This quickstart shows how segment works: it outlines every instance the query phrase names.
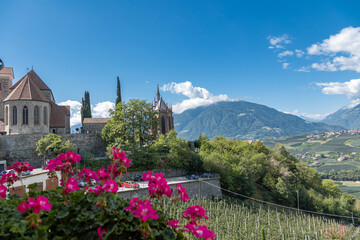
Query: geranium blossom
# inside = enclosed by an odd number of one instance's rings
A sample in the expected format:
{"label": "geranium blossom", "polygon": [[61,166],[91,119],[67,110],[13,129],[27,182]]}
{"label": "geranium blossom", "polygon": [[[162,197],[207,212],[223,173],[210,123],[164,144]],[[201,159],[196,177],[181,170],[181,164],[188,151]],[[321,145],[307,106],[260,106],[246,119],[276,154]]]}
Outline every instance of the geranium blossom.
{"label": "geranium blossom", "polygon": [[99,240],[102,240],[102,235],[103,233],[107,233],[107,230],[106,229],[101,227],[100,225],[97,229],[98,237],[99,235]]}
{"label": "geranium blossom", "polygon": [[[168,184],[162,173],[157,173],[149,179],[148,190],[151,197],[152,198],[160,198],[164,195],[168,196],[170,198],[172,194],[172,190]],[[146,175],[145,178],[147,177]]]}
{"label": "geranium blossom", "polygon": [[115,183],[117,182],[113,180],[109,180],[105,182],[102,188],[105,191],[115,193],[118,191],[119,187],[117,183]]}
{"label": "geranium blossom", "polygon": [[209,230],[206,226],[207,225],[202,225],[192,231],[193,234],[198,238],[204,239],[206,240],[210,240],[215,239],[215,235],[213,231]]}
{"label": "geranium blossom", "polygon": [[205,215],[206,211],[205,209],[198,205],[193,205],[189,207],[188,207],[186,211],[183,212],[183,217],[188,220],[192,222],[200,220],[203,218],[207,219],[209,218]]}
{"label": "geranium blossom", "polygon": [[65,188],[64,192],[66,193],[70,193],[70,192],[79,190],[81,188],[78,185],[78,181],[77,183],[76,179],[72,178],[69,178],[65,184]]}
{"label": "geranium blossom", "polygon": [[113,147],[112,150],[112,156],[111,154],[112,159],[117,160],[118,160],[117,162],[121,165],[127,167],[125,168],[129,168],[130,167],[129,163],[133,160],[129,159],[127,159],[126,154],[125,152],[120,152],[120,149],[119,149],[115,147]]}
{"label": "geranium blossom", "polygon": [[39,196],[36,200],[33,198],[28,198],[28,203],[24,202],[17,206],[17,210],[20,212],[25,212],[31,209],[32,209],[34,213],[39,214],[40,212],[40,210],[50,211],[52,207],[52,204],[48,203],[49,199],[43,196]]}
{"label": "geranium blossom", "polygon": [[180,221],[175,219],[170,221],[169,220],[168,225],[173,228],[177,228],[180,227],[179,222]]}
{"label": "geranium blossom", "polygon": [[8,167],[7,170],[11,170],[12,169],[18,173],[18,175],[21,175],[23,171],[24,172],[29,171],[33,171],[34,167],[33,166],[29,166],[29,163],[27,162],[21,162],[19,161],[13,164],[13,165]]}
{"label": "geranium blossom", "polygon": [[108,172],[105,171],[105,169],[98,169],[97,173],[98,175],[99,180],[103,181],[110,180],[110,176]]}
{"label": "geranium blossom", "polygon": [[71,152],[67,151],[66,153],[62,153],[54,160],[49,160],[46,167],[44,167],[44,169],[49,170],[50,173],[54,171],[60,171],[69,172],[73,172],[72,168],[72,164],[76,162],[80,162],[81,158],[81,156],[73,152]]}
{"label": "geranium blossom", "polygon": [[2,198],[6,198],[7,191],[7,187],[1,184],[0,187],[0,197]]}
{"label": "geranium blossom", "polygon": [[97,172],[87,168],[83,168],[79,174],[78,175],[78,180],[83,179],[90,184],[91,183],[91,179],[93,179],[97,181],[100,181],[98,177],[97,176]]}
{"label": "geranium blossom", "polygon": [[151,171],[148,171],[144,173],[142,177],[142,178],[144,181],[148,181],[150,178],[151,180],[151,178],[153,174]]}
{"label": "geranium blossom", "polygon": [[2,184],[7,183],[8,187],[14,184],[15,180],[16,181],[21,179],[14,173],[12,172],[8,172],[10,173],[3,174],[0,180],[0,184]]}
{"label": "geranium blossom", "polygon": [[186,191],[184,190],[187,190],[183,187],[182,187],[181,183],[178,183],[176,188],[175,189],[179,195],[181,200],[187,202],[189,199],[189,197]]}
{"label": "geranium blossom", "polygon": [[129,201],[130,205],[124,210],[129,211],[135,214],[135,217],[141,217],[142,221],[146,221],[148,218],[157,219],[160,217],[156,214],[157,210],[153,209],[152,204],[151,206],[151,201],[147,199],[143,200],[138,200],[138,198],[134,198]]}

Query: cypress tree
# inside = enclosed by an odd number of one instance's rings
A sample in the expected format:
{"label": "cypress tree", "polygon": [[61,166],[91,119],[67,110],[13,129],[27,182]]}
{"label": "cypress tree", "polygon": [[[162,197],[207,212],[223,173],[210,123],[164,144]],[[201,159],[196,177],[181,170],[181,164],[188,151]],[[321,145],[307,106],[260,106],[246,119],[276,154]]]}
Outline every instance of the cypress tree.
{"label": "cypress tree", "polygon": [[121,96],[121,90],[119,77],[117,75],[117,92],[116,105],[120,102],[122,101]]}
{"label": "cypress tree", "polygon": [[90,96],[88,91],[85,91],[84,98],[82,98],[81,115],[81,121],[83,125],[83,122],[84,118],[92,118],[91,113],[91,107],[90,100]]}

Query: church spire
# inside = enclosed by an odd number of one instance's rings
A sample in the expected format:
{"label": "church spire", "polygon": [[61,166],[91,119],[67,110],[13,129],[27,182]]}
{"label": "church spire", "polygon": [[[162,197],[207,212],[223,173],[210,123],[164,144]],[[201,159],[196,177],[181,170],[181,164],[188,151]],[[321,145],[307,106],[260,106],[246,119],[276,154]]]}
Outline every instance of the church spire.
{"label": "church spire", "polygon": [[160,99],[159,85],[157,83],[157,101],[161,100]]}

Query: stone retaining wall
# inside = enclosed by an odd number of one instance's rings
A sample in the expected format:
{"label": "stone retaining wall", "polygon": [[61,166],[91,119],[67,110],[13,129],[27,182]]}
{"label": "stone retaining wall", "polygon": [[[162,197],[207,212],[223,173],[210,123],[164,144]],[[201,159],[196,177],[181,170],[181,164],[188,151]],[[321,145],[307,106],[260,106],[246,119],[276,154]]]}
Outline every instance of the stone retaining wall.
{"label": "stone retaining wall", "polygon": [[[217,187],[220,187],[220,178],[212,178],[212,179],[190,180],[181,183],[183,187],[185,187],[186,191],[188,194],[190,198],[199,196],[203,197],[207,197],[212,198],[210,197],[220,198],[222,197],[222,193],[220,189],[218,188]],[[128,191],[120,192],[118,192],[118,196],[123,198],[128,199],[135,197],[139,197],[140,198],[144,197],[148,195],[148,189],[146,188],[139,188],[141,189],[136,189]],[[171,182],[170,187],[174,189],[177,185],[177,183],[172,183]],[[203,182],[207,182],[216,186],[218,186],[216,187],[210,185]]]}
{"label": "stone retaining wall", "polygon": [[[188,171],[187,171],[183,169],[156,169],[150,171],[154,173],[159,173],[159,172],[163,174],[165,178],[169,178],[176,177],[184,176],[188,174]],[[134,180],[134,178],[138,176],[142,176],[145,171],[137,171],[135,172],[128,172],[128,173],[123,175],[122,177],[122,181]]]}
{"label": "stone retaining wall", "polygon": [[[39,139],[48,134],[25,134],[21,135],[0,135],[0,160],[7,160],[7,166],[11,165],[15,162],[19,161],[23,161],[30,162],[30,166],[31,165],[35,167],[41,167],[41,157],[38,156],[36,152],[36,143]],[[62,137],[64,141],[69,140],[75,147],[75,152],[79,152],[81,155],[88,152],[94,155],[94,156],[102,154],[106,151],[106,147],[101,138],[101,134],[63,134]]]}

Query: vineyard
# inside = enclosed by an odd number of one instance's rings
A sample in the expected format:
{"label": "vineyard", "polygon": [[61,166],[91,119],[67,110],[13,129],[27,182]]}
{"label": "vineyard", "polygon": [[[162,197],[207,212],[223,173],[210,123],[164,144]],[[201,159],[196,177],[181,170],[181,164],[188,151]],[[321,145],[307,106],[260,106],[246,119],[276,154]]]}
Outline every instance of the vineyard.
{"label": "vineyard", "polygon": [[[272,207],[267,205],[243,201],[233,198],[227,198],[220,200],[214,200],[203,198],[193,198],[187,203],[177,203],[165,204],[165,209],[173,218],[180,219],[183,211],[190,205],[200,205],[206,209],[210,220],[207,220],[208,227],[216,233],[217,239],[270,239],[274,240],[281,239],[301,239],[305,240],[318,239],[360,239],[360,229],[350,224],[327,218],[303,213],[297,211]],[[338,233],[345,237],[341,238],[330,238],[329,235],[331,228],[339,229]],[[339,224],[346,225],[342,232]]]}

